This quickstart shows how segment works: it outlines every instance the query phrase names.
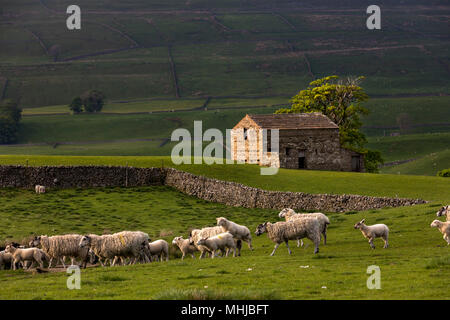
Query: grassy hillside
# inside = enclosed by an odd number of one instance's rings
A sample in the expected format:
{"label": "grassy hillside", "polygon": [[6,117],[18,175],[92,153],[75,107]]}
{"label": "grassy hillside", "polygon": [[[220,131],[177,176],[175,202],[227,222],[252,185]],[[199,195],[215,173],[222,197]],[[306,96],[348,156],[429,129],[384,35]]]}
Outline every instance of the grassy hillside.
{"label": "grassy hillside", "polygon": [[446,149],[439,152],[434,152],[427,155],[414,161],[392,167],[387,167],[380,170],[384,173],[399,174],[428,175],[436,175],[438,171],[450,168],[450,149]]}
{"label": "grassy hillside", "polygon": [[[113,0],[92,1],[78,1],[83,13],[81,30],[69,31],[65,25],[65,10],[71,1],[43,1],[42,4],[27,0],[8,1],[2,7],[4,24],[0,25],[0,77],[9,81],[3,87],[4,97],[18,99],[23,107],[32,107],[67,104],[73,97],[93,88],[101,90],[111,99],[176,98],[177,92],[183,97],[277,95],[291,96],[314,78],[335,73],[341,75],[366,75],[368,93],[377,95],[449,93],[448,81],[449,73],[447,27],[449,7],[442,2],[438,11],[428,1],[409,1],[407,12],[393,0],[383,3],[383,31],[368,31],[365,25],[367,4],[356,1],[347,1],[338,5],[329,1],[279,1],[275,3],[264,1],[154,1],[134,0],[119,4]],[[55,46],[59,54],[55,60],[53,53]]]}
{"label": "grassy hillside", "polygon": [[[181,262],[179,252],[172,249],[170,262],[107,268],[89,268],[81,272],[81,290],[66,290],[67,275],[62,272],[35,275],[21,271],[0,271],[0,299],[182,299],[186,298],[295,299],[449,299],[444,293],[447,285],[442,279],[450,276],[448,247],[438,231],[429,227],[441,202],[448,203],[448,183],[439,187],[441,179],[424,177],[392,176],[399,181],[398,187],[402,195],[411,195],[411,189],[420,190],[425,198],[433,196],[435,202],[419,206],[336,214],[328,213],[331,223],[328,229],[328,244],[320,247],[319,255],[313,255],[310,241],[306,240],[306,248],[299,248],[291,241],[293,255],[289,256],[283,244],[273,257],[269,256],[274,244],[264,235],[253,238],[254,251],[249,251],[244,244],[240,258],[195,259],[187,258]],[[214,225],[216,216],[225,216],[254,230],[259,223],[279,220],[276,211],[270,210],[235,208],[208,202],[184,195],[166,187],[144,187],[140,188],[109,188],[54,190],[38,197],[32,190],[0,189],[2,222],[9,228],[0,231],[0,239],[26,240],[34,234],[89,233],[113,232],[125,229],[142,230],[149,233],[152,239],[162,238],[169,241],[177,235],[187,236],[190,228]],[[335,191],[333,181],[346,192],[358,187],[372,189],[371,193],[386,194],[396,190],[390,175],[375,176],[384,182],[376,186],[368,175],[309,172],[291,179],[291,188],[315,192],[317,184],[330,193]],[[369,223],[386,223],[390,228],[390,248],[383,250],[381,240],[375,241],[377,248],[372,250],[359,231],[354,229],[352,225],[363,218]],[[381,270],[382,290],[367,290],[367,267],[371,265],[378,265]],[[272,185],[282,188],[282,181],[289,175],[284,175],[282,180],[276,178]],[[251,179],[237,170],[237,177],[247,181]],[[262,287],[259,279],[270,278]],[[64,158],[68,161],[73,162],[88,160]],[[57,159],[47,158],[44,163],[51,163]],[[254,166],[245,166],[251,175]],[[437,186],[429,192],[431,185]]]}

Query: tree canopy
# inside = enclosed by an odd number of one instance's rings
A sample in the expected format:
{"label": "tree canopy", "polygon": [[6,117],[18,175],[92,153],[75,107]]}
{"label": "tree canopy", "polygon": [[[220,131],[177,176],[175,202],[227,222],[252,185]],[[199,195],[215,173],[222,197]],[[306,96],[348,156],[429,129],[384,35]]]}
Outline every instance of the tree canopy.
{"label": "tree canopy", "polygon": [[21,119],[21,114],[22,110],[18,107],[17,103],[12,100],[8,99],[0,102],[0,144],[6,144],[14,142],[17,138],[17,134],[19,127],[19,123]]}
{"label": "tree canopy", "polygon": [[80,96],[81,99],[84,107],[84,111],[87,112],[100,112],[102,109],[105,103],[106,98],[104,94],[100,91],[96,90],[89,90],[91,91],[87,91]]}

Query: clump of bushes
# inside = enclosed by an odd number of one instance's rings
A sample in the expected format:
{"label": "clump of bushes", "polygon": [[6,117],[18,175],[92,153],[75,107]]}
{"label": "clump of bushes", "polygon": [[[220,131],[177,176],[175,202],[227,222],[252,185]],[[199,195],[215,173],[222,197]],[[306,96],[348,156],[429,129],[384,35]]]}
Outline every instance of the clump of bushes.
{"label": "clump of bushes", "polygon": [[101,111],[104,105],[106,100],[106,96],[101,91],[95,90],[87,91],[80,96],[73,99],[69,106],[69,108],[73,114],[77,114],[83,112],[93,113]]}
{"label": "clump of bushes", "polygon": [[444,177],[450,177],[450,169],[446,169],[439,171],[437,174],[437,176]]}

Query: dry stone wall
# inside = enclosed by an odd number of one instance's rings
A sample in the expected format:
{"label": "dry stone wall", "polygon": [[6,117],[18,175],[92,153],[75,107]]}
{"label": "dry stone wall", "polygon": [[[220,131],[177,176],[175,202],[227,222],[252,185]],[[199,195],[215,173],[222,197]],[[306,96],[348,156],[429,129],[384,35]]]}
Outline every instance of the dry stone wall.
{"label": "dry stone wall", "polygon": [[71,188],[78,187],[82,188],[99,187],[127,187],[154,185],[168,185],[186,194],[194,196],[204,200],[221,203],[231,206],[252,208],[280,209],[288,207],[298,210],[314,210],[328,212],[358,211],[388,207],[406,206],[427,203],[420,199],[413,199],[378,197],[351,195],[310,194],[297,192],[268,191],[243,185],[238,183],[218,180],[196,175],[171,168],[147,168],[100,166],[50,166],[36,167],[14,166],[0,166],[0,187],[8,187],[33,189],[36,184],[43,185],[50,189],[55,188]]}

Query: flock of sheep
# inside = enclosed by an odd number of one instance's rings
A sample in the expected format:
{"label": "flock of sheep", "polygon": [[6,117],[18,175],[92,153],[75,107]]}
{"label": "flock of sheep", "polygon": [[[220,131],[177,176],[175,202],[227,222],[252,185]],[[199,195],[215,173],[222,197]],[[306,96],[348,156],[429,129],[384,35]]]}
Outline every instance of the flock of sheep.
{"label": "flock of sheep", "polygon": [[[151,242],[148,234],[140,231],[123,231],[114,234],[100,235],[91,234],[87,235],[72,234],[51,236],[44,235],[35,237],[29,243],[27,248],[16,243],[8,244],[4,251],[0,251],[0,270],[8,266],[16,271],[16,267],[31,268],[37,263],[43,270],[44,262],[48,262],[48,269],[60,262],[66,268],[66,259],[70,257],[72,266],[78,260],[85,269],[88,262],[95,265],[98,261],[102,266],[121,264],[130,264],[169,260],[169,244],[162,239]],[[249,249],[253,251],[251,231],[246,227],[233,222],[222,216],[217,219],[217,226],[191,230],[188,240],[180,236],[173,239],[172,244],[180,249],[183,260],[186,255],[194,256],[195,251],[200,251],[200,259],[208,255],[214,258],[219,254],[227,256],[232,252],[234,257],[240,254],[242,242],[247,242]],[[297,240],[297,246],[303,246],[303,238],[309,238],[314,243],[314,253],[319,253],[319,246],[322,236],[325,245],[327,238],[327,227],[330,223],[328,217],[322,213],[297,213],[292,209],[286,208],[279,213],[279,217],[286,220],[274,223],[266,222],[257,226],[255,233],[257,237],[266,232],[270,240],[276,244],[270,256],[273,255],[281,243],[285,243],[290,254],[289,240]],[[359,229],[374,250],[374,238],[382,238],[384,242],[384,249],[388,247],[389,228],[384,224],[379,224],[367,226],[364,219],[354,225],[354,229]],[[446,216],[446,221],[435,220],[431,223],[431,227],[437,227],[443,235],[444,240],[450,245],[450,205],[442,207],[437,213],[437,217]]]}

